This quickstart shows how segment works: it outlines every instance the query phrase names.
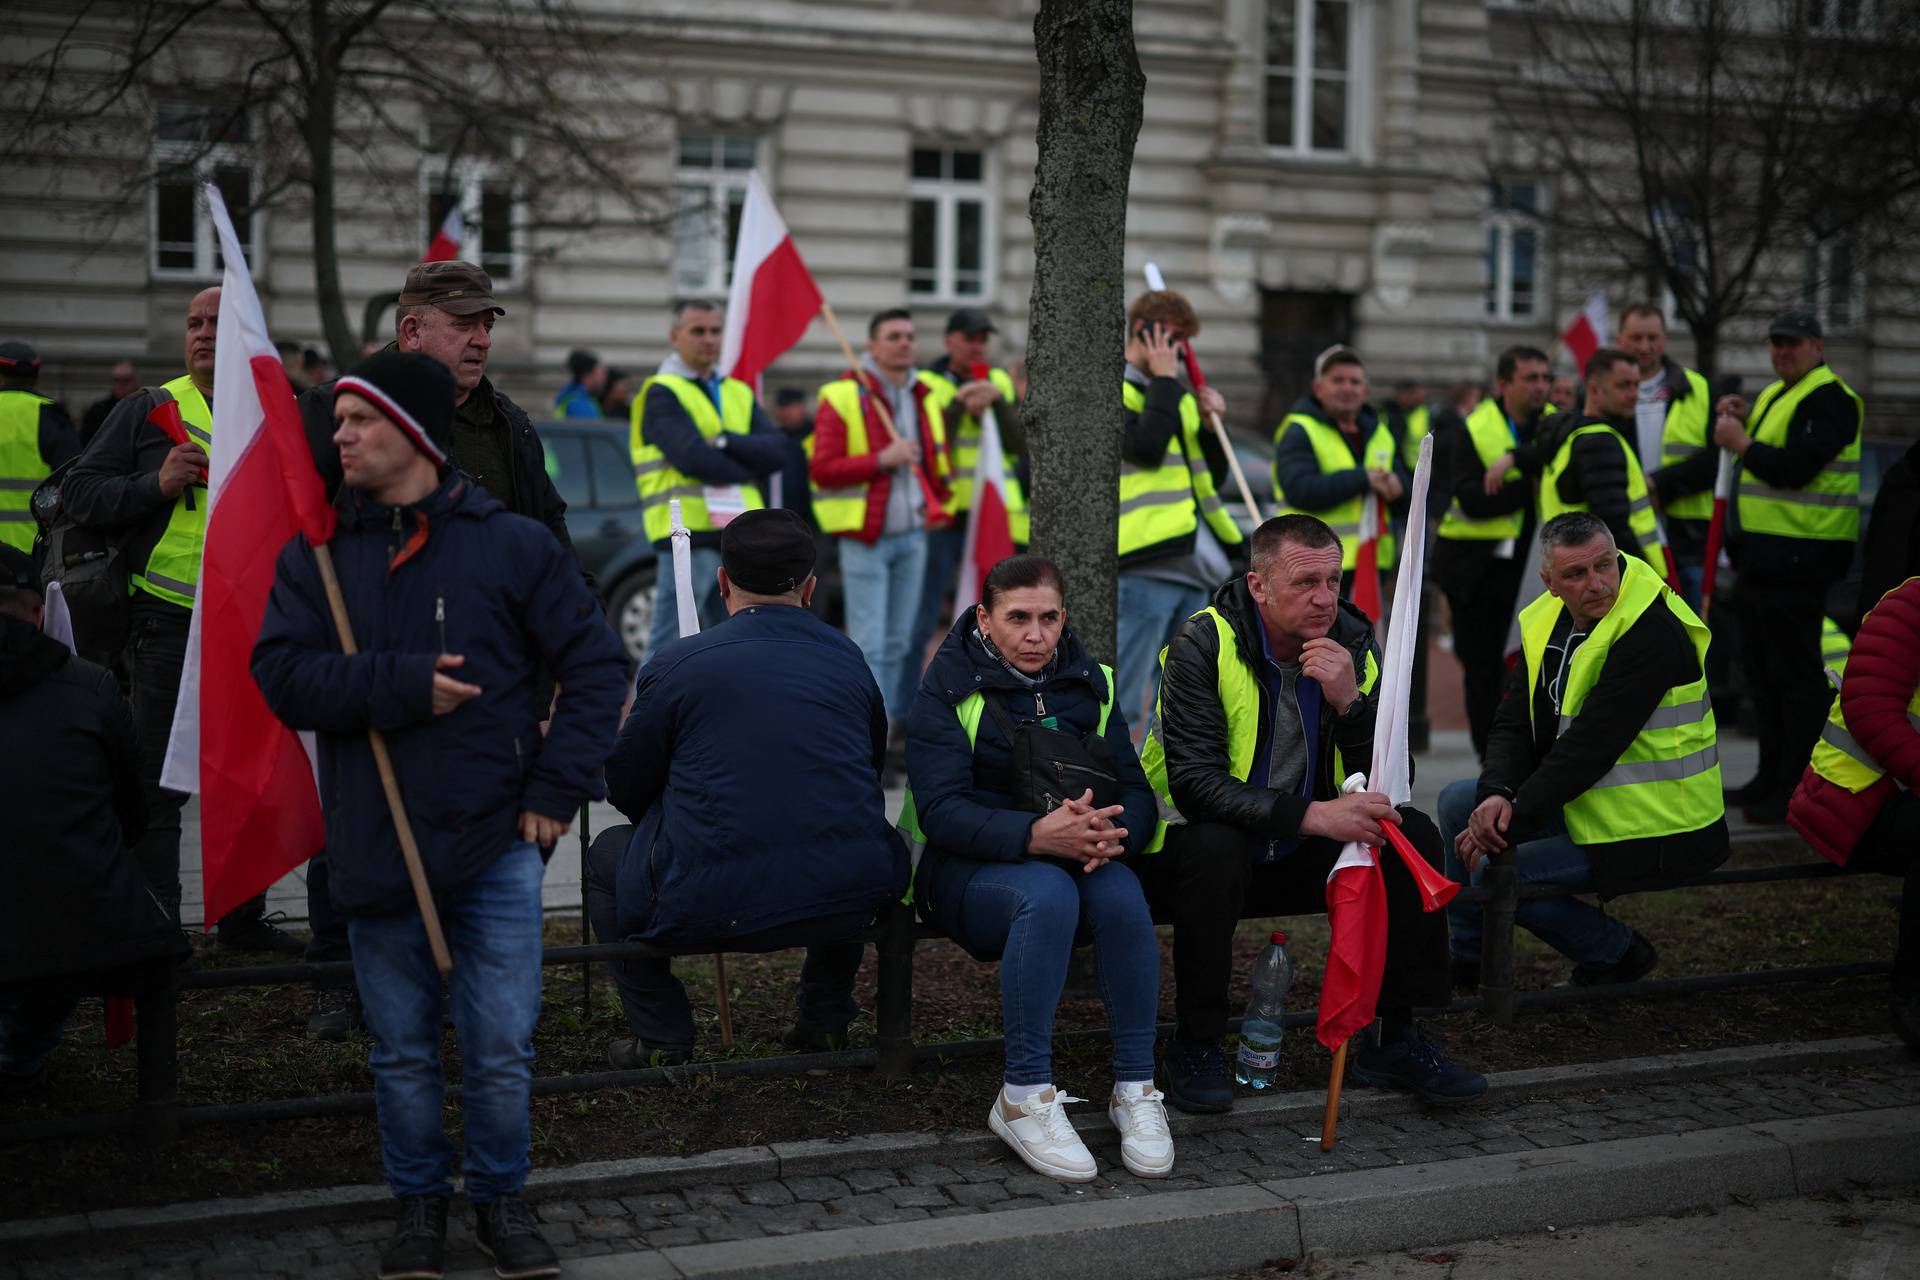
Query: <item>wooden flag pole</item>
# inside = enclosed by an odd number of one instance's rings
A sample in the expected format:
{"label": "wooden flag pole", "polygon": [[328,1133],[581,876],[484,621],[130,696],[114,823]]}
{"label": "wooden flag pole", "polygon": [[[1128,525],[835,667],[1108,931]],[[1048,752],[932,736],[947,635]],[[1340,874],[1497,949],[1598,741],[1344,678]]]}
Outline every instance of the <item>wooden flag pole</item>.
{"label": "wooden flag pole", "polygon": [[[382,733],[369,728],[368,735],[377,768],[436,967],[443,977],[451,972],[452,964],[434,901]],[[328,545],[321,543],[313,547],[321,577],[343,652],[351,656],[358,652]]]}
{"label": "wooden flag pole", "polygon": [[1335,1146],[1339,1103],[1344,1077],[1344,1071],[1349,1041],[1343,1041],[1334,1054],[1332,1060],[1320,1144],[1323,1151],[1330,1151]]}
{"label": "wooden flag pole", "polygon": [[[857,387],[863,385],[863,381],[859,376],[860,372],[859,362],[830,305],[823,299],[820,313],[840,346],[855,377]],[[885,396],[870,396],[890,435],[898,439],[900,434],[893,420]]]}
{"label": "wooden flag pole", "polygon": [[1257,527],[1265,518],[1256,501],[1220,415],[1216,413],[1208,413],[1211,424],[1219,439],[1226,456],[1231,473],[1238,487],[1242,499]]}

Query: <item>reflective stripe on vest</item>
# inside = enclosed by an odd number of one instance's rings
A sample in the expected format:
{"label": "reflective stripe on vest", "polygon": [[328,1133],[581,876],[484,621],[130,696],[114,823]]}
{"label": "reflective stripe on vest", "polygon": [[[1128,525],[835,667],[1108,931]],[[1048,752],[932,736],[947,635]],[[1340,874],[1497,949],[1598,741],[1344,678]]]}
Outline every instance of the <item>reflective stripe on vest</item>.
{"label": "reflective stripe on vest", "polygon": [[[1304,431],[1323,475],[1353,470],[1357,466],[1391,471],[1397,446],[1385,421],[1378,421],[1365,443],[1360,461],[1356,463],[1344,433],[1336,426],[1302,413],[1289,413],[1274,434],[1273,491],[1279,514],[1310,514],[1326,522],[1341,539],[1343,571],[1355,569],[1366,494],[1356,495],[1334,506],[1311,511],[1289,504],[1278,475],[1278,451],[1284,435],[1293,428]],[[1380,512],[1383,528],[1377,547],[1377,564],[1384,568],[1395,563],[1395,546],[1390,515],[1383,503]]]}
{"label": "reflective stripe on vest", "polygon": [[[1836,690],[1827,720],[1811,754],[1810,765],[1821,777],[1854,793],[1860,792],[1875,784],[1885,773],[1884,767],[1851,735],[1845,723],[1840,692]],[[1908,721],[1916,730],[1920,732],[1920,686],[1915,687],[1908,705]],[[1870,610],[1861,623],[1863,632],[1874,610]],[[1903,588],[1916,579],[1910,578],[1886,595]]]}
{"label": "reflective stripe on vest", "polygon": [[[741,436],[750,433],[755,398],[750,387],[734,378],[723,379],[720,385],[721,407],[717,410],[704,385],[677,375],[658,374],[646,380],[631,404],[630,455],[642,509],[643,529],[648,540],[658,543],[671,537],[671,499],[680,499],[684,524],[691,533],[710,532],[716,529],[708,504],[706,487],[698,480],[674,468],[662,451],[645,438],[643,424],[644,407],[649,390],[657,384],[670,390],[705,440],[712,441],[723,431]],[[740,484],[744,510],[754,510],[765,506],[758,484]]]}
{"label": "reflective stripe on vest", "polygon": [[[1233,625],[1217,608],[1210,606],[1192,615],[1187,626],[1206,616],[1214,623],[1220,647],[1216,681],[1219,703],[1226,716],[1229,771],[1234,780],[1248,782],[1252,769],[1260,718],[1267,697],[1259,679],[1241,655]],[[1156,852],[1162,848],[1168,827],[1186,822],[1171,798],[1164,747],[1161,742],[1161,693],[1157,690],[1153,711],[1141,745],[1140,760],[1158,802],[1159,819],[1154,839],[1142,852]],[[1372,692],[1378,682],[1381,668],[1369,646],[1357,686],[1362,697]],[[1346,776],[1345,761],[1335,747],[1332,771],[1336,779]],[[1161,648],[1158,661],[1163,671],[1168,648]]]}
{"label": "reflective stripe on vest", "polygon": [[52,402],[24,388],[0,390],[0,541],[30,553],[38,529],[30,508],[32,491],[51,473],[40,452],[39,429],[41,406]]}
{"label": "reflective stripe on vest", "polygon": [[1823,363],[1789,389],[1777,381],[1762,393],[1750,414],[1748,430],[1755,441],[1778,447],[1785,445],[1792,420],[1808,394],[1830,384],[1838,386],[1853,401],[1858,421],[1849,443],[1808,484],[1797,489],[1773,489],[1743,466],[1736,494],[1740,527],[1744,532],[1825,541],[1852,541],[1858,539],[1861,441],[1864,427],[1864,404],[1860,397]]}
{"label": "reflective stripe on vest", "polygon": [[[1705,625],[1647,564],[1636,557],[1623,556],[1624,568],[1614,606],[1575,653],[1564,676],[1559,733],[1570,730],[1603,672],[1610,649],[1657,600],[1662,600],[1685,629],[1703,673],[1698,678],[1669,688],[1615,765],[1592,786],[1565,806],[1564,816],[1570,838],[1582,845],[1675,835],[1702,829],[1724,815],[1716,726],[1704,672],[1710,634]],[[1564,607],[1553,595],[1542,595],[1521,612],[1520,621],[1530,724],[1544,653]]]}
{"label": "reflective stripe on vest", "polygon": [[[1244,536],[1217,493],[1201,444],[1201,418],[1194,395],[1184,392],[1180,404],[1180,430],[1169,437],[1166,453],[1157,465],[1144,466],[1123,457],[1120,474],[1118,551],[1121,557],[1190,535],[1197,529],[1196,508],[1216,538],[1225,546],[1239,546]],[[1126,409],[1137,414],[1145,410],[1145,392],[1136,384],[1123,380],[1122,393]]]}
{"label": "reflective stripe on vest", "polygon": [[[141,570],[129,575],[129,591],[141,590],[190,610],[194,604],[201,562],[208,489],[196,483],[183,489],[174,501],[166,529]],[[183,425],[190,436],[210,451],[212,421],[210,408],[188,374],[166,382],[152,394],[156,408],[170,400],[179,402]]]}
{"label": "reflective stripe on vest", "polygon": [[[824,489],[809,476],[816,522],[822,533],[837,534],[858,533],[865,528],[870,482],[834,489]],[[834,409],[845,426],[845,455],[851,458],[873,452],[861,405],[860,389],[850,376],[821,386],[818,401]],[[931,391],[925,400],[934,451],[929,463],[935,474],[944,478],[949,472],[942,396]],[[931,519],[943,510],[923,488]],[[810,462],[817,434],[807,436],[805,447]],[[916,428],[908,438],[920,439]]]}
{"label": "reflective stripe on vest", "polygon": [[1831,617],[1823,617],[1821,638],[1822,668],[1839,676],[1843,676],[1851,648],[1852,641]]}
{"label": "reflective stripe on vest", "polygon": [[[981,423],[963,409],[958,411],[957,418],[950,435],[952,453],[951,510],[958,514],[970,509],[978,457]],[[924,372],[920,377],[941,399],[942,409],[952,418],[956,412],[958,386],[947,378]],[[1005,403],[1013,403],[1016,398],[1012,377],[1003,369],[993,368],[988,371],[988,380],[1000,391]],[[1004,437],[1002,447],[1010,479],[1015,458],[1006,452]]]}
{"label": "reflective stripe on vest", "polygon": [[[1687,385],[1687,396],[1669,401],[1662,434],[1661,463],[1663,467],[1672,466],[1702,450],[1713,448],[1708,430],[1711,395],[1707,380],[1697,371],[1682,368]],[[1676,498],[1664,506],[1669,518],[1703,520],[1712,519],[1713,495],[1710,488]]]}
{"label": "reflective stripe on vest", "polygon": [[[927,844],[926,838],[918,823],[916,806],[910,786],[905,793],[900,818],[896,825],[909,850],[911,868],[915,875]],[[972,751],[976,743],[977,731],[984,707],[984,694],[976,690],[956,705],[955,711]],[[1106,696],[1102,699],[1095,732],[1104,738],[1113,704],[1114,689],[1112,669],[1103,663],[1099,666],[1106,683]],[[913,900],[913,883],[910,875],[909,887],[901,902],[910,905]]]}
{"label": "reflective stripe on vest", "polygon": [[[1509,424],[1503,407],[1497,400],[1489,398],[1481,402],[1464,420],[1482,470],[1490,468],[1494,462],[1517,447],[1517,433]],[[1495,541],[1518,538],[1524,528],[1525,512],[1521,511],[1483,519],[1469,517],[1456,499],[1451,501],[1437,531],[1438,537],[1467,541]],[[1522,472],[1510,467],[1504,474],[1505,481],[1520,480]]]}
{"label": "reflective stripe on vest", "polygon": [[1622,451],[1627,466],[1627,496],[1629,504],[1629,527],[1642,548],[1659,563],[1663,563],[1663,542],[1651,495],[1634,449],[1614,427],[1604,422],[1595,422],[1571,431],[1542,473],[1538,494],[1539,520],[1542,525],[1556,516],[1569,511],[1591,511],[1590,503],[1569,503],[1560,496],[1558,481],[1570,466],[1575,440],[1582,436],[1604,434],[1611,437]]}

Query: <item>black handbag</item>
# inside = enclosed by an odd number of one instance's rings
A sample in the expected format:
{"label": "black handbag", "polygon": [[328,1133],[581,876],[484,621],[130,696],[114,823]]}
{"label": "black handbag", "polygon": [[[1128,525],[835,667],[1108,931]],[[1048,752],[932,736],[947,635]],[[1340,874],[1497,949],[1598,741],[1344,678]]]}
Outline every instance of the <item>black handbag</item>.
{"label": "black handbag", "polygon": [[1095,808],[1117,804],[1120,791],[1112,748],[1098,731],[1077,735],[1032,720],[1014,723],[997,691],[982,694],[985,707],[1010,745],[1013,766],[1007,781],[1008,791],[1018,808],[1044,815],[1091,789]]}

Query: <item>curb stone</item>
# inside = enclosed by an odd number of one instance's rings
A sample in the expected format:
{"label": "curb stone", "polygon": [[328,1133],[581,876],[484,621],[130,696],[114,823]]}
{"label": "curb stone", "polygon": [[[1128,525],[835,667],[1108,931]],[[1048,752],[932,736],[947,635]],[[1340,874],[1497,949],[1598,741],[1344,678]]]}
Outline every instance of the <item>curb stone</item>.
{"label": "curb stone", "polygon": [[[908,1132],[717,1150],[687,1157],[645,1157],[534,1170],[526,1187],[531,1200],[580,1197],[608,1191],[641,1192],[698,1185],[820,1175],[890,1163],[950,1163],[1000,1153],[1004,1146],[990,1133],[961,1132],[946,1135]],[[386,1217],[392,1196],[384,1185],[358,1185],[189,1202],[159,1207],[104,1210],[0,1223],[0,1247],[84,1239],[90,1247],[120,1239],[152,1240],[238,1230],[274,1230],[328,1221]],[[1893,1036],[1866,1036],[1694,1052],[1497,1073],[1489,1077],[1491,1091],[1537,1096],[1652,1083],[1669,1083],[1760,1071],[1779,1072],[1896,1060],[1907,1052]],[[1229,1127],[1318,1124],[1325,1096],[1316,1090],[1239,1099],[1230,1113],[1206,1116],[1172,1115],[1174,1135],[1196,1134]],[[1347,1120],[1417,1114],[1420,1104],[1403,1094],[1357,1089],[1344,1095],[1341,1114]],[[1103,1110],[1075,1115],[1076,1128],[1098,1135],[1111,1128]],[[1808,1159],[1841,1159],[1837,1151]]]}

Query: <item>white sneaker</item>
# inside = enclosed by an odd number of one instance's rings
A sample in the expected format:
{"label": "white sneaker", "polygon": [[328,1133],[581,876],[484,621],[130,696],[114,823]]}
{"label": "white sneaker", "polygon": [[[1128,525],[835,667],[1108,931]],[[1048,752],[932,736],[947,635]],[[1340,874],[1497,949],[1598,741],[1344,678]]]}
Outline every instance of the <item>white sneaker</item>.
{"label": "white sneaker", "polygon": [[1066,1103],[1084,1101],[1050,1088],[1015,1105],[1008,1101],[1003,1090],[998,1093],[989,1115],[988,1126],[1033,1170],[1049,1177],[1072,1182],[1091,1181],[1098,1171],[1093,1157],[1072,1126],[1065,1109]]}
{"label": "white sneaker", "polygon": [[1141,1178],[1159,1178],[1168,1176],[1174,1165],[1174,1148],[1164,1104],[1164,1094],[1149,1084],[1129,1089],[1117,1085],[1110,1101],[1109,1118],[1121,1135],[1121,1151],[1123,1162],[1128,1171]]}

